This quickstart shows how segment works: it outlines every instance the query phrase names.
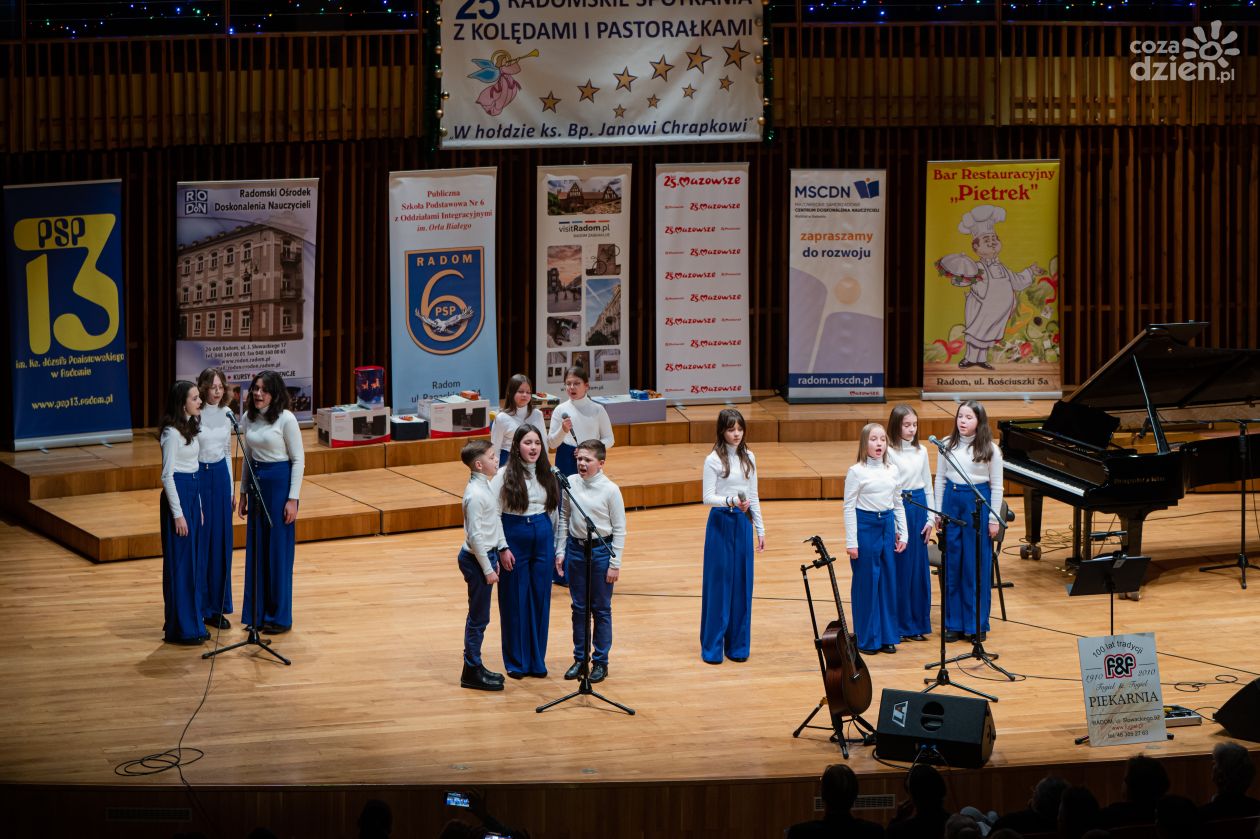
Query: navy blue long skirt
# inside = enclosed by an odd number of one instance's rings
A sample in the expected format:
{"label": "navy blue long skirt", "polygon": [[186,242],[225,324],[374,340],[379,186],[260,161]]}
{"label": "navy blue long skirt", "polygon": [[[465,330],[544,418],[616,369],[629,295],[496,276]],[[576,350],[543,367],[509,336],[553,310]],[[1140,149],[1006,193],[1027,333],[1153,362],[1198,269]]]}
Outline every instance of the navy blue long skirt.
{"label": "navy blue long skirt", "polygon": [[226,457],[214,463],[200,463],[199,488],[204,520],[201,532],[202,552],[204,559],[204,572],[200,577],[203,617],[219,614],[230,614],[233,610],[231,583],[231,570],[233,554],[233,489]]}
{"label": "navy blue long skirt", "polygon": [[[249,624],[259,626],[267,624],[283,627],[292,626],[292,586],[295,546],[295,523],[284,524],[284,506],[288,499],[292,465],[288,460],[270,463],[254,462],[253,466],[260,485],[264,503],[271,516],[271,526],[257,507],[255,498],[250,500],[247,530],[245,579],[242,619]],[[258,598],[259,613],[255,614],[255,563],[261,594]]]}
{"label": "navy blue long skirt", "polygon": [[198,490],[198,473],[178,473],[173,474],[179,503],[188,527],[188,535],[181,537],[176,534],[172,509],[164,491],[161,497],[161,539],[163,551],[163,566],[164,634],[167,641],[185,641],[205,637],[198,583],[202,571],[200,532],[201,517]]}

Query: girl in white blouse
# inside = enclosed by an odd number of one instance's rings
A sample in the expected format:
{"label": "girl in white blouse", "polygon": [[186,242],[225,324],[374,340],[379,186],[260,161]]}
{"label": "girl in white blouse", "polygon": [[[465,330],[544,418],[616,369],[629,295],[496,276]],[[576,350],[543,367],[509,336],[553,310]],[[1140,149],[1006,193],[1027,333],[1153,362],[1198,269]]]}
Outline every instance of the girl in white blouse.
{"label": "girl in white blouse", "polygon": [[[991,595],[992,540],[996,538],[999,526],[996,511],[1001,509],[1003,489],[1003,469],[1000,449],[993,441],[985,409],[980,402],[969,400],[961,403],[956,413],[955,429],[945,441],[942,455],[938,458],[935,491],[943,513],[969,523],[967,528],[950,527],[946,530],[944,552],[946,572],[945,641],[955,641],[975,633],[978,611],[980,627],[978,640],[983,641],[988,630]],[[976,558],[976,536],[971,527],[976,506],[976,495],[958,470],[963,469],[987,503],[980,511],[980,558]],[[977,604],[977,578],[979,582],[979,600]]]}
{"label": "girl in white blouse", "polygon": [[725,657],[737,662],[746,661],[750,653],[751,618],[754,560],[754,537],[757,551],[765,549],[765,533],[759,502],[755,459],[745,442],[746,425],[741,413],[734,409],[724,409],[717,416],[715,447],[705,458],[702,475],[703,502],[710,507],[704,546],[700,639],[702,660],[711,664],[721,664]]}
{"label": "girl in white blouse", "polygon": [[267,634],[287,633],[292,625],[292,582],[295,548],[295,524],[304,466],[304,450],[296,418],[288,409],[289,395],[282,377],[276,371],[264,371],[254,378],[248,395],[248,407],[241,422],[246,456],[259,483],[262,502],[270,516],[270,525],[250,492],[247,469],[243,469],[239,507],[240,516],[248,518],[243,619]]}
{"label": "girl in white blouse", "polygon": [[936,508],[932,477],[927,449],[919,442],[919,418],[911,406],[902,404],[895,407],[891,413],[888,426],[892,437],[888,452],[890,459],[898,469],[900,491],[910,495],[904,505],[909,535],[907,549],[894,557],[898,589],[897,608],[898,630],[902,640],[924,641],[931,632],[931,579],[927,548],[934,529],[927,510]]}
{"label": "girl in white blouse", "polygon": [[528,376],[518,373],[510,378],[506,386],[503,401],[503,408],[496,414],[491,430],[491,441],[493,450],[497,452],[500,468],[504,467],[507,463],[516,430],[523,425],[533,426],[539,431],[540,437],[545,437],[546,433],[542,412],[531,405],[532,392],[532,383]]}
{"label": "girl in white blouse", "polygon": [[579,442],[591,439],[599,439],[607,449],[614,445],[614,436],[610,420],[605,409],[588,397],[589,377],[584,367],[574,366],[567,370],[564,383],[569,399],[558,406],[551,415],[548,436],[548,445],[555,450],[555,464],[565,476],[577,474],[575,450]]}
{"label": "girl in white blouse", "polygon": [[163,554],[164,637],[167,642],[197,646],[209,637],[203,626],[198,582],[202,568],[199,532],[203,520],[198,492],[199,418],[201,411],[201,400],[196,384],[181,379],[175,383],[169,393],[165,412],[160,422],[158,435],[162,450],[162,484],[160,528]]}
{"label": "girl in white blouse", "polygon": [[900,636],[897,619],[897,584],[895,555],[905,550],[907,539],[907,523],[900,493],[898,469],[889,461],[886,429],[877,423],[868,423],[862,430],[855,463],[848,469],[845,480],[844,517],[847,550],[852,568],[851,599],[854,632],[860,650],[868,655],[879,652],[895,653]]}
{"label": "girl in white blouse", "polygon": [[232,448],[232,422],[226,397],[227,387],[226,378],[220,369],[212,367],[202,371],[198,378],[197,387],[203,398],[200,429],[199,489],[204,521],[201,531],[201,545],[204,572],[199,579],[204,622],[208,626],[225,629],[231,626],[225,615],[232,613],[231,569],[233,550],[232,516],[234,505],[231,452]]}

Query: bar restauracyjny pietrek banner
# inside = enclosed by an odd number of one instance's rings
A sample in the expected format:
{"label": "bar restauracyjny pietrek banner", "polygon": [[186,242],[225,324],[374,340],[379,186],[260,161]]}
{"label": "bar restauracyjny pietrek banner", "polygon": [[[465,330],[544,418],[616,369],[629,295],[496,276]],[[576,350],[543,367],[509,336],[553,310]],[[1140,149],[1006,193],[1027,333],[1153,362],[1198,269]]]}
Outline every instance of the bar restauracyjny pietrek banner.
{"label": "bar restauracyjny pietrek banner", "polygon": [[487,168],[394,172],[389,175],[392,393],[394,414],[417,411],[417,403],[474,389],[495,405],[498,398],[498,366],[495,303],[496,260],[495,249],[497,168]]}
{"label": "bar restauracyjny pietrek banner", "polygon": [[442,146],[446,148],[703,142],[760,140],[763,114],[762,0],[731,0],[706,4],[670,0],[440,0],[440,66]]}
{"label": "bar restauracyjny pietrek banner", "polygon": [[928,162],[927,166],[924,281],[923,396],[954,398],[1060,398],[1061,392],[1059,233],[1060,164],[1053,161]]}
{"label": "bar restauracyjny pietrek banner", "polygon": [[886,176],[884,170],[792,170],[790,184],[788,402],[878,402],[884,400],[885,193]]}
{"label": "bar restauracyjny pietrek banner", "polygon": [[19,450],[132,440],[123,305],[121,183],[116,181],[9,186],[4,189],[5,245],[8,270],[15,448]]}
{"label": "bar restauracyjny pietrek banner", "polygon": [[748,212],[748,164],[672,164],[656,166],[656,389],[670,402],[698,403],[750,400]]}
{"label": "bar restauracyjny pietrek banner", "polygon": [[566,368],[578,364],[589,372],[591,395],[627,393],[630,387],[627,377],[629,356],[628,333],[623,327],[629,291],[626,285],[630,277],[631,166],[627,165],[606,166],[539,167],[537,171],[538,211],[537,268],[537,389],[549,392],[561,392]]}
{"label": "bar restauracyjny pietrek banner", "polygon": [[182,182],[177,185],[176,263],[175,268],[179,317],[176,350],[176,374],[194,382],[202,369],[213,366],[224,370],[234,402],[247,393],[252,378],[265,369],[280,372],[291,395],[291,410],[301,423],[310,423],[313,415],[313,338],[318,206],[318,178],[220,182]]}

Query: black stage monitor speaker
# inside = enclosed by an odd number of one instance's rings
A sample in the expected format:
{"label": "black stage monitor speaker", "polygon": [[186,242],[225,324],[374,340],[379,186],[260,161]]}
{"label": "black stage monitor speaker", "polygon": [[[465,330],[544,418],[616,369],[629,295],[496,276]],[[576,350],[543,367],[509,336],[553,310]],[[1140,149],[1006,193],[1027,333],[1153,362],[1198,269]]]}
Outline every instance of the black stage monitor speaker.
{"label": "black stage monitor speaker", "polygon": [[1214,719],[1233,737],[1260,743],[1260,677],[1245,685],[1216,712]]}
{"label": "black stage monitor speaker", "polygon": [[995,727],[988,701],[982,699],[888,689],[883,689],[877,727],[876,756],[882,759],[941,763],[956,768],[980,768],[989,760],[996,737]]}

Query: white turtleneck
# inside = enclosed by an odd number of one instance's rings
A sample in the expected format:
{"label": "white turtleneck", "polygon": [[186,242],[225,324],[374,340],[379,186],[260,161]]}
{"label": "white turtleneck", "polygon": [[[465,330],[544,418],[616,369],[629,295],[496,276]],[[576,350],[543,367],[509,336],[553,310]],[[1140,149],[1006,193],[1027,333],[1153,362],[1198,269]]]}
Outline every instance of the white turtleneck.
{"label": "white turtleneck", "polygon": [[751,451],[746,452],[753,465],[749,475],[745,478],[736,447],[728,444],[726,448],[726,460],[729,465],[729,474],[723,477],[724,469],[721,456],[714,450],[706,456],[702,471],[702,498],[705,505],[716,507],[726,507],[737,498],[742,491],[750,503],[749,509],[755,531],[760,536],[764,536],[765,531],[759,504],[758,485],[755,457]]}
{"label": "white turtleneck", "polygon": [[546,439],[547,431],[545,427],[541,411],[531,406],[527,406],[528,415],[523,417],[517,411],[501,410],[496,414],[491,431],[491,441],[494,451],[509,451],[512,445],[514,436],[519,427],[524,424],[536,428],[542,438]]}
{"label": "white turtleneck", "polygon": [[199,462],[204,463],[215,463],[226,458],[227,463],[229,488],[232,486],[232,428],[228,415],[231,409],[225,406],[203,406],[199,435],[200,439]]}
{"label": "white turtleneck", "polygon": [[923,445],[916,446],[903,439],[897,447],[890,448],[888,452],[890,460],[897,466],[901,491],[925,490],[926,507],[937,508],[927,448]]}
{"label": "white turtleneck", "polygon": [[173,426],[167,426],[161,431],[160,440],[162,451],[162,467],[161,478],[173,519],[178,519],[184,515],[180,502],[174,477],[175,473],[196,474],[198,470],[198,459],[200,447],[199,435],[194,435],[191,442],[185,440],[182,434]]}
{"label": "white turtleneck", "polygon": [[545,512],[546,492],[537,478],[536,463],[524,463],[525,481],[529,502],[526,510],[511,510],[506,507],[502,492],[503,486],[508,466],[502,467],[490,481],[490,486],[502,512],[514,515],[530,516]]}
{"label": "white turtleneck", "polygon": [[[610,420],[603,406],[585,396],[579,399],[563,402],[552,413],[548,434],[548,444],[553,449],[564,443],[575,446],[588,439],[599,439],[608,449],[614,445],[614,435]],[[566,433],[563,429],[563,421],[566,416],[572,421],[572,433]]]}
{"label": "white turtleneck", "polygon": [[[1003,461],[999,447],[994,443],[990,443],[991,458],[987,463],[974,461],[972,448],[975,439],[974,435],[967,437],[961,437],[959,443],[949,451],[952,456],[966,472],[972,483],[990,483],[990,522],[1001,524],[998,517],[1003,497]],[[942,452],[938,459],[935,487],[936,497],[943,500],[945,485],[947,480],[962,484],[967,483]]]}
{"label": "white turtleneck", "polygon": [[899,472],[895,465],[885,460],[868,457],[863,462],[851,465],[846,473],[844,500],[844,523],[847,549],[859,549],[858,540],[857,510],[876,512],[894,511],[896,541],[908,542],[908,528],[902,500],[900,496]]}
{"label": "white turtleneck", "polygon": [[[609,568],[620,568],[626,535],[626,517],[623,498],[619,487],[601,471],[589,479],[570,475],[570,492],[589,516],[597,533],[609,539],[614,556],[609,561]],[[565,552],[565,538],[571,535],[580,540],[584,540],[587,534],[586,521],[582,515],[570,515],[570,505],[566,497],[561,505],[558,525],[555,530],[556,556],[563,556]]]}

